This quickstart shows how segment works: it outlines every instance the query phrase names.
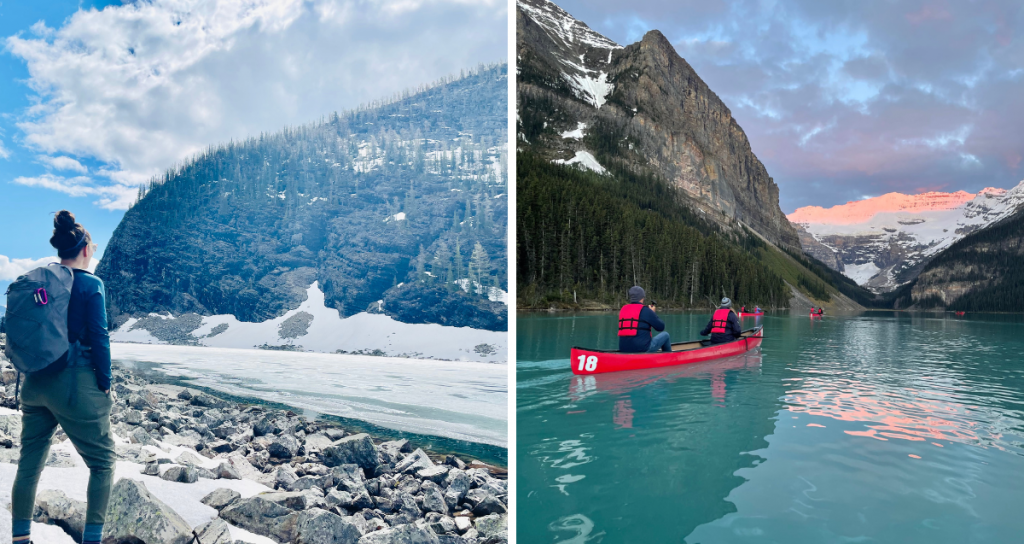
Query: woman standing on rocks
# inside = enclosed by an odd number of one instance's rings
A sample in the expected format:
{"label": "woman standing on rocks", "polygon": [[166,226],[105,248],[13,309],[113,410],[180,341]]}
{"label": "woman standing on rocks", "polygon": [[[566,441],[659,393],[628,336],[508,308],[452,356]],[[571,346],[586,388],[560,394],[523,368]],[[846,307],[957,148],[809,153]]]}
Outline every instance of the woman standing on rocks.
{"label": "woman standing on rocks", "polygon": [[30,541],[30,528],[38,481],[49,454],[50,441],[59,423],[90,470],[83,544],[99,544],[111,491],[116,453],[110,430],[110,415],[112,400],[110,396],[111,364],[103,281],[86,270],[97,248],[88,233],[69,211],[63,209],[55,217],[51,245],[56,249],[63,265],[73,269],[74,279],[68,310],[68,340],[75,348],[44,369],[26,375],[21,395],[22,424],[21,453],[12,492],[13,544],[24,544]]}

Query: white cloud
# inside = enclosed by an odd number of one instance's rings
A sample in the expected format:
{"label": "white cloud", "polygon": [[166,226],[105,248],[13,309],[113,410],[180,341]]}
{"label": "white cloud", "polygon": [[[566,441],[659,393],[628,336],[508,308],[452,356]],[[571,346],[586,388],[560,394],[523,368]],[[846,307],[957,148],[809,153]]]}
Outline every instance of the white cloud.
{"label": "white cloud", "polygon": [[81,173],[87,173],[88,169],[77,160],[66,156],[53,156],[41,155],[37,157],[40,162],[54,169],[58,170],[73,171]]}
{"label": "white cloud", "polygon": [[5,147],[2,140],[0,140],[0,158],[7,159],[10,155],[10,151],[7,149]]}
{"label": "white cloud", "polygon": [[48,173],[39,176],[31,177],[22,176],[15,178],[13,182],[24,186],[39,187],[57,191],[73,197],[94,196],[99,198],[93,202],[102,208],[112,210],[123,210],[128,208],[138,195],[138,188],[134,186],[116,184],[112,185],[97,185],[92,178],[85,176],[77,176],[69,178]]}
{"label": "white cloud", "polygon": [[11,259],[4,255],[0,255],[0,281],[12,281],[21,275],[29,271],[53,262],[59,262],[59,258],[55,256],[38,259]]}
{"label": "white cloud", "polygon": [[[88,194],[106,194],[106,208],[125,205],[120,195],[156,175],[209,146],[319,119],[334,111],[355,107],[478,64],[507,58],[507,3],[497,0],[393,0],[375,3],[361,0],[155,0],[76,12],[56,29],[34,24],[31,36],[16,35],[6,38],[6,50],[27,63],[33,103],[19,122],[24,144],[38,152],[96,158],[107,165],[98,168]],[[85,182],[55,182],[40,175],[33,184],[83,192]]]}

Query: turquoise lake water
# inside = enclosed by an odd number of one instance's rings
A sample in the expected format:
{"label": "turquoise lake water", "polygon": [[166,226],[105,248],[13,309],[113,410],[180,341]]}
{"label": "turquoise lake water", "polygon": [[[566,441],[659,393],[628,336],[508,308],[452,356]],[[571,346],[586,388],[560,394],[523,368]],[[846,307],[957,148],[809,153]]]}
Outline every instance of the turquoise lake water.
{"label": "turquoise lake water", "polygon": [[[517,531],[519,542],[554,543],[684,542],[689,543],[1024,543],[1024,320],[1021,316],[920,314],[871,312],[855,316],[827,316],[821,320],[783,314],[741,319],[744,326],[765,325],[763,348],[739,357],[662,369],[575,376],[569,371],[569,350],[573,345],[611,349],[617,348],[614,314],[520,314],[517,318]],[[661,314],[675,342],[695,338],[711,314]]]}

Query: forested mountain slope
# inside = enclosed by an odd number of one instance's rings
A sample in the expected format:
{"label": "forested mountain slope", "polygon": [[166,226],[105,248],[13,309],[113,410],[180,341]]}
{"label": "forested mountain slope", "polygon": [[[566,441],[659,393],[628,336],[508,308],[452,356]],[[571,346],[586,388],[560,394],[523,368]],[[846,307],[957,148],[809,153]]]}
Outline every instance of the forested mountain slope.
{"label": "forested mountain slope", "polygon": [[134,316],[156,312],[232,315],[245,322],[267,321],[298,307],[315,281],[324,294],[326,305],[344,317],[366,311],[383,312],[400,321],[507,330],[507,306],[501,301],[507,288],[507,64],[482,67],[462,78],[453,78],[411,94],[318,122],[215,147],[173,169],[146,189],[115,231],[96,273],[106,281],[111,319],[117,325]]}
{"label": "forested mountain slope", "polygon": [[934,257],[915,280],[895,293],[893,305],[897,308],[937,309],[977,311],[1021,312],[1024,307],[1024,219],[1024,211],[1019,211],[1012,216],[996,224],[964,237]]}

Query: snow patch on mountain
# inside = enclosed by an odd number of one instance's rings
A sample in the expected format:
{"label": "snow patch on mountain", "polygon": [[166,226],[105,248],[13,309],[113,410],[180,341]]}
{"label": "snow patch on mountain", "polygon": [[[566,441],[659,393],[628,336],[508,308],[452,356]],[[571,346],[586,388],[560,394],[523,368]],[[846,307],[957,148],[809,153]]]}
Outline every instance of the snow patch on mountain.
{"label": "snow patch on mountain", "polygon": [[[492,362],[505,362],[507,358],[507,333],[460,327],[448,327],[436,324],[414,324],[399,322],[384,314],[364,312],[342,319],[336,310],[325,306],[325,296],[315,281],[307,291],[307,299],[296,308],[277,318],[257,323],[242,322],[232,315],[202,316],[202,324],[190,334],[200,346],[249,349],[264,348],[331,353],[339,352],[373,354],[397,357]],[[118,342],[153,344],[167,343],[149,331],[137,326],[140,320],[132,317],[111,334],[111,341]],[[493,296],[507,300],[507,294],[499,289]],[[181,319],[173,316],[160,316],[173,320]]]}
{"label": "snow patch on mountain", "polygon": [[578,150],[572,159],[565,160],[559,159],[552,161],[553,162],[559,164],[571,165],[576,164],[583,168],[591,170],[600,174],[605,174],[606,170],[591,153],[583,150]]}
{"label": "snow patch on mountain", "polygon": [[560,133],[561,137],[565,139],[582,139],[584,136],[584,131],[587,127],[586,123],[578,122],[577,129]]}
{"label": "snow patch on mountain", "polygon": [[572,84],[579,98],[583,99],[592,104],[598,109],[606,102],[607,96],[613,91],[613,85],[607,82],[607,74],[601,71],[595,78],[588,75],[577,75],[563,74],[564,77]]}
{"label": "snow patch on mountain", "polygon": [[918,195],[890,194],[827,208],[814,206],[804,207],[787,216],[790,221],[803,227],[817,242],[836,253],[848,277],[876,292],[889,291],[912,279],[901,275],[969,234],[1010,216],[1024,205],[1024,180],[1011,190],[986,188],[975,194],[959,191],[952,193],[925,193]]}
{"label": "snow patch on mountain", "polygon": [[880,271],[879,267],[872,262],[861,264],[853,264],[845,265],[844,274],[857,283],[861,285],[866,283]]}
{"label": "snow patch on mountain", "polygon": [[[481,294],[485,294],[490,301],[495,302],[500,302],[506,305],[508,304],[508,293],[497,287],[487,287],[474,280],[472,281],[466,277],[453,282],[458,285],[462,290],[468,293]],[[470,285],[472,282],[472,292]]]}

